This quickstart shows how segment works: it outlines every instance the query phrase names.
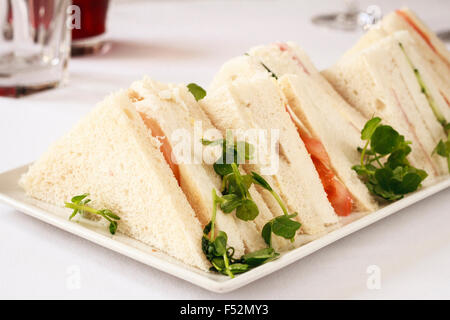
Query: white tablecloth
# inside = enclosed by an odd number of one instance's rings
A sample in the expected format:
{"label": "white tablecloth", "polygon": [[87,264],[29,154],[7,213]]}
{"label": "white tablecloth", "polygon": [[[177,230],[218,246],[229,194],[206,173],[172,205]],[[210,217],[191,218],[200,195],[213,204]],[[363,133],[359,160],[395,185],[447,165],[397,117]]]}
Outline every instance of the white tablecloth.
{"label": "white tablecloth", "polygon": [[[321,250],[282,270],[230,294],[213,294],[29,217],[6,206],[0,204],[0,298],[180,298],[191,299],[264,298],[273,299],[330,298],[450,298],[450,190],[447,190]],[[333,31],[310,25],[311,16],[340,9],[344,1],[150,1],[114,2],[110,14],[109,38],[113,44],[112,51],[102,56],[93,56],[74,59],[70,62],[70,81],[66,87],[16,100],[0,97],[0,172],[32,161],[107,93],[127,85],[144,74],[163,81],[197,82],[205,87],[223,62],[246,51],[250,46],[280,40],[294,40],[301,44],[320,69],[328,66],[358,39],[360,33]],[[386,12],[406,4],[417,11],[435,31],[449,28],[450,1],[384,1],[360,1],[363,8],[376,3]],[[367,288],[367,267],[377,265],[381,273],[381,289],[373,290]],[[73,270],[80,270],[80,289],[67,285]]]}

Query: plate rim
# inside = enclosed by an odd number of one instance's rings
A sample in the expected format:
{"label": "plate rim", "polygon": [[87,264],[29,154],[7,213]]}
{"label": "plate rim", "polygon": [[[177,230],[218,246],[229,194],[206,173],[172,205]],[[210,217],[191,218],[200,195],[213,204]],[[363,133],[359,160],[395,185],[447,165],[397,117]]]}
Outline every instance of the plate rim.
{"label": "plate rim", "polygon": [[[227,278],[219,281],[203,275],[201,270],[189,270],[185,266],[172,263],[159,257],[150,255],[146,252],[127,244],[73,222],[63,219],[55,214],[33,205],[21,201],[7,194],[0,187],[0,201],[13,208],[32,217],[106,248],[176,277],[189,282],[204,289],[217,293],[227,293],[242,287],[285,267],[317,251],[328,245],[337,241],[380,220],[450,187],[450,177],[447,176],[434,184],[425,188],[369,214],[365,215],[302,246],[283,253],[281,258],[276,261],[260,266],[246,273],[238,275],[234,279]],[[25,165],[0,173],[0,183],[14,175],[18,178],[30,165]]]}

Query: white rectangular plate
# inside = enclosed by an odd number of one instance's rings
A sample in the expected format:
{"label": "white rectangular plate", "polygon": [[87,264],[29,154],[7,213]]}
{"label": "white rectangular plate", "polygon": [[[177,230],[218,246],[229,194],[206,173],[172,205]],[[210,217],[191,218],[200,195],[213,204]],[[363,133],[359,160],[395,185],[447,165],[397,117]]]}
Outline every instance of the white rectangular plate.
{"label": "white rectangular plate", "polygon": [[298,248],[282,254],[279,259],[261,266],[243,274],[237,276],[233,279],[218,274],[206,272],[190,267],[151,247],[122,234],[110,235],[104,226],[100,226],[96,223],[82,218],[76,222],[67,220],[70,213],[67,209],[52,206],[37,200],[27,197],[24,192],[18,185],[18,181],[21,175],[27,170],[27,165],[4,173],[0,175],[0,200],[18,210],[38,219],[93,242],[172,275],[214,292],[230,292],[280,269],[318,250],[327,245],[421,200],[449,187],[450,183],[450,177],[430,187],[423,189],[377,211],[348,223],[342,227]]}

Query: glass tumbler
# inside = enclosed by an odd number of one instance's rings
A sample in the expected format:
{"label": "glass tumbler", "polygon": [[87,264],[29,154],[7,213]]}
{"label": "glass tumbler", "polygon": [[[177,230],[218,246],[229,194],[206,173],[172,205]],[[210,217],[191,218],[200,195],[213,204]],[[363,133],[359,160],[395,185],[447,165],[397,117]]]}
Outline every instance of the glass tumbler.
{"label": "glass tumbler", "polygon": [[72,56],[80,56],[98,53],[105,52],[109,49],[109,45],[104,38],[106,30],[106,23],[109,4],[109,0],[73,0],[73,5],[76,6],[80,14],[80,23],[78,27],[72,29],[72,45],[71,52]]}
{"label": "glass tumbler", "polygon": [[0,96],[11,96],[16,97],[55,87],[64,82],[67,76],[67,68],[70,52],[71,31],[70,27],[71,0],[0,0]]}

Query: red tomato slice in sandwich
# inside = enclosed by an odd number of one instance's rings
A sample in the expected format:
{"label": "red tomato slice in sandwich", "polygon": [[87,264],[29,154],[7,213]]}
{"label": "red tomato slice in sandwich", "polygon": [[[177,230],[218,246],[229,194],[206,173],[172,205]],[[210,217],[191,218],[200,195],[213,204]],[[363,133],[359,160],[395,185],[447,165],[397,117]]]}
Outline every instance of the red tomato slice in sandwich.
{"label": "red tomato slice in sandwich", "polygon": [[396,14],[397,14],[403,18],[422,38],[435,53],[438,53],[436,49],[432,43],[428,35],[424,32],[421,29],[404,11],[400,10],[396,10]]}
{"label": "red tomato slice in sandwich", "polygon": [[328,198],[337,215],[342,216],[347,216],[352,212],[353,206],[353,200],[352,196],[348,190],[336,177],[334,172],[331,168],[331,163],[328,155],[323,145],[319,140],[312,138],[305,132],[299,129],[299,133],[312,160],[318,173]]}

